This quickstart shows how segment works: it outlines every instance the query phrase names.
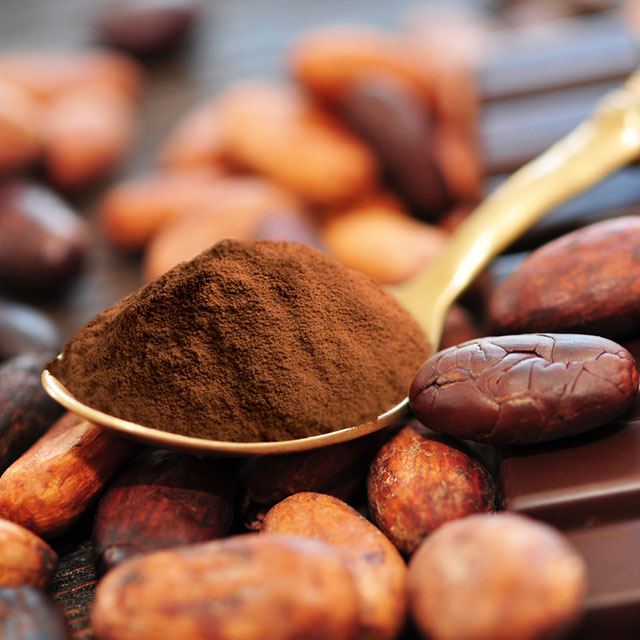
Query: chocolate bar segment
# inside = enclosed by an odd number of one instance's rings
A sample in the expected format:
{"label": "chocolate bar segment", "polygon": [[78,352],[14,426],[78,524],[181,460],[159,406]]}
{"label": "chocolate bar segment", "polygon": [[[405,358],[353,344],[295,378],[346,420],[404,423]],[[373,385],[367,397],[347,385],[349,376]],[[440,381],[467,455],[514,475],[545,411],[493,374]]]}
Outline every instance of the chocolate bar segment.
{"label": "chocolate bar segment", "polygon": [[530,447],[512,447],[505,450],[499,473],[499,491],[502,508],[523,513],[550,523],[562,529],[569,529],[632,518],[640,516],[640,404],[637,399],[634,408],[625,418],[581,436],[560,441],[553,444]]}
{"label": "chocolate bar segment", "polygon": [[585,605],[585,614],[574,640],[601,640],[605,638],[620,640],[636,640],[640,632],[640,551],[640,519],[636,519],[594,528],[568,532],[568,539],[584,557],[587,567],[589,585]]}

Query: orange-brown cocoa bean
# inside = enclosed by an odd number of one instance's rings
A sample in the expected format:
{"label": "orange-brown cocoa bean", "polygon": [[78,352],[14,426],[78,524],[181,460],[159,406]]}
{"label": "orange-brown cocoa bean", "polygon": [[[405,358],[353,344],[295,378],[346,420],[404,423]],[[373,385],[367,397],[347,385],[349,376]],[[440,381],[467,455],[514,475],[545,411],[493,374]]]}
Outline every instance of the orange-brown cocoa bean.
{"label": "orange-brown cocoa bean", "polygon": [[0,476],[0,516],[18,523],[46,539],[53,538],[67,530],[82,514],[109,480],[136,452],[139,445],[70,413],[66,413],[28,450]]}
{"label": "orange-brown cocoa bean", "polygon": [[357,637],[362,640],[390,640],[396,637],[404,622],[406,610],[406,565],[397,550],[384,534],[353,508],[333,496],[310,492],[295,493],[276,505],[266,514],[261,532],[287,534],[320,540],[329,544],[339,552],[354,576],[360,599],[360,630]]}
{"label": "orange-brown cocoa bean", "polygon": [[551,639],[565,636],[580,616],[582,600],[586,590],[586,568],[583,560],[562,535],[547,525],[518,515],[506,513],[475,515],[446,524],[423,542],[410,562],[408,583],[412,613],[417,625],[425,635],[434,640],[494,640]]}
{"label": "orange-brown cocoa bean", "polygon": [[410,555],[425,537],[444,523],[473,513],[490,511],[494,508],[495,490],[493,481],[487,470],[476,460],[457,448],[447,443],[435,434],[428,436],[425,430],[416,424],[406,427],[381,448],[371,467],[368,480],[368,495],[369,507],[374,520],[381,529],[404,554]]}
{"label": "orange-brown cocoa bean", "polygon": [[339,260],[347,266],[358,269],[383,284],[395,284],[408,279],[432,261],[446,246],[449,234],[438,227],[421,222],[412,218],[394,203],[383,197],[366,198],[342,210],[336,210],[322,227],[322,240],[327,249]]}
{"label": "orange-brown cocoa bean", "polygon": [[304,86],[321,99],[333,102],[340,100],[355,83],[365,78],[383,75],[405,82],[427,102],[431,99],[433,91],[432,73],[426,59],[409,39],[396,34],[364,26],[344,25],[319,28],[302,36],[289,53],[289,65],[295,78]]}
{"label": "orange-brown cocoa bean", "polygon": [[159,172],[131,179],[115,185],[106,192],[102,199],[100,207],[100,224],[108,239],[118,246],[129,249],[139,249],[145,246],[151,237],[164,225],[202,199],[207,197],[208,189],[221,176],[213,169],[197,169],[185,171]]}
{"label": "orange-brown cocoa bean", "polygon": [[286,536],[249,534],[223,540],[155,552],[129,559],[108,573],[98,585],[92,615],[93,628],[100,640],[174,640],[179,637],[194,640],[294,640],[300,638],[311,640],[350,640],[358,626],[358,596],[351,573],[341,558],[331,547],[315,541]]}
{"label": "orange-brown cocoa bean", "polygon": [[229,158],[242,166],[271,178],[309,202],[319,205],[334,205],[346,202],[371,191],[376,182],[378,169],[376,159],[371,150],[334,117],[317,106],[300,91],[290,85],[255,81],[235,85],[220,96],[217,103],[219,116],[227,138]]}
{"label": "orange-brown cocoa bean", "polygon": [[0,80],[11,82],[21,87],[43,102],[47,102],[67,92],[81,87],[102,86],[116,90],[132,97],[138,96],[142,88],[143,76],[141,67],[127,56],[113,51],[101,50],[90,50],[79,53],[51,52],[31,52],[9,53],[0,56]]}
{"label": "orange-brown cocoa bean", "polygon": [[217,111],[216,99],[211,99],[196,107],[178,120],[169,133],[158,154],[158,164],[170,170],[181,170],[199,168],[209,168],[224,164],[227,148],[225,133]]}
{"label": "orange-brown cocoa bean", "polygon": [[37,159],[41,151],[41,122],[42,116],[40,107],[32,96],[22,88],[12,83],[0,81],[0,174],[27,166]]}
{"label": "orange-brown cocoa bean", "polygon": [[0,587],[14,587],[22,585],[30,585],[36,587],[44,588],[50,583],[57,565],[58,557],[51,547],[36,535],[27,529],[13,522],[0,518]]}
{"label": "orange-brown cocoa bean", "polygon": [[80,87],[63,93],[53,99],[46,112],[43,128],[44,162],[48,178],[60,189],[76,189],[94,182],[112,170],[125,157],[132,145],[135,137],[136,119],[135,110],[131,99],[120,91],[104,86]]}

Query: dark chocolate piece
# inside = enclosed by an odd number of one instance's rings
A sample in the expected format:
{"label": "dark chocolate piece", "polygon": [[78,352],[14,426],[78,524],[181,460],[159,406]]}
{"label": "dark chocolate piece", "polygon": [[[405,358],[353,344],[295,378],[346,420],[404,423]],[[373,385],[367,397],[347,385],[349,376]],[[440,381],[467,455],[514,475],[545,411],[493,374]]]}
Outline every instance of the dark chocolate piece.
{"label": "dark chocolate piece", "polygon": [[640,517],[640,403],[637,399],[634,408],[623,417],[611,424],[585,435],[550,444],[533,447],[512,447],[504,451],[499,474],[499,490],[502,508],[523,513],[550,523],[562,529],[578,528],[628,518]]}
{"label": "dark chocolate piece", "polygon": [[585,559],[587,566],[589,586],[584,608],[584,618],[573,640],[601,640],[605,639],[626,640],[636,640],[640,632],[640,551],[640,519],[593,528],[568,532],[568,538]]}
{"label": "dark chocolate piece", "polygon": [[640,42],[628,27],[620,13],[609,12],[586,19],[569,19],[546,23],[543,28],[503,30],[495,35],[489,55],[478,75],[479,93],[485,101],[496,100],[573,86],[596,83],[605,80],[623,78],[634,70],[640,62]]}
{"label": "dark chocolate piece", "polygon": [[[545,242],[583,226],[614,217],[640,213],[640,169],[636,166],[629,166],[615,173],[581,194],[547,214],[536,224],[513,243],[508,249],[508,253],[535,249]],[[507,176],[497,176],[487,181],[487,195],[505,180]]]}
{"label": "dark chocolate piece", "polygon": [[479,125],[480,141],[486,175],[492,175],[513,171],[544,151],[572,130],[590,115],[598,101],[608,92],[620,86],[620,80],[601,83],[547,92],[539,94],[489,103],[483,106]]}

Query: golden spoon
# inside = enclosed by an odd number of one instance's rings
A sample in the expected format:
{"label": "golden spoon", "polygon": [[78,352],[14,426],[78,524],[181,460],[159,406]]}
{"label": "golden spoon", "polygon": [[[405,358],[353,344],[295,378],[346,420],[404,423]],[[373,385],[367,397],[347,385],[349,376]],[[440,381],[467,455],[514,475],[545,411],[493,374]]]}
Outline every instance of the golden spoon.
{"label": "golden spoon", "polygon": [[[397,298],[412,314],[423,329],[434,352],[439,344],[445,315],[450,305],[473,280],[490,260],[553,207],[591,186],[602,178],[640,155],[640,72],[635,72],[622,87],[606,95],[597,106],[590,118],[540,156],[524,166],[506,181],[471,214],[453,235],[445,251],[428,267],[394,292]],[[208,454],[246,455],[291,453],[351,440],[388,426],[406,413],[409,404],[407,398],[372,422],[324,434],[294,440],[252,443],[217,441],[179,435],[146,427],[103,413],[76,400],[59,380],[46,367],[42,375],[42,383],[49,395],[71,411],[101,426],[119,431],[124,435],[161,448]]]}

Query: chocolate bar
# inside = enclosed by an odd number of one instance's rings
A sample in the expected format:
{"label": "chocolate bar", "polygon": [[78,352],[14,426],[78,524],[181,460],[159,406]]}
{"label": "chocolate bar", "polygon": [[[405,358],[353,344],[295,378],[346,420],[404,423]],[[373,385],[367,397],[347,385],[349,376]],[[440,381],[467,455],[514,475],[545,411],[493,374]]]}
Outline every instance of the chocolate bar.
{"label": "chocolate bar", "polygon": [[607,11],[593,16],[558,20],[533,27],[504,30],[494,34],[487,57],[478,74],[479,91],[483,100],[492,101],[519,96],[625,77],[640,63],[640,41],[621,14],[616,11]]}
{"label": "chocolate bar", "polygon": [[[640,167],[630,166],[619,171],[580,195],[553,210],[515,241],[508,249],[509,253],[531,250],[552,239],[586,225],[613,217],[640,213]],[[507,176],[500,176],[487,180],[487,193],[493,191]]]}
{"label": "chocolate bar", "polygon": [[499,476],[501,504],[504,509],[520,512],[545,521],[563,529],[575,528],[640,516],[640,408],[637,403],[631,416],[594,430],[580,437],[563,440],[552,444],[533,447],[510,448],[501,462]]}
{"label": "chocolate bar", "polygon": [[640,538],[640,518],[594,528],[568,532],[569,540],[583,556],[586,562],[589,579],[589,586],[584,608],[584,617],[574,640],[601,640],[606,639],[625,640],[635,640],[640,632]]}

